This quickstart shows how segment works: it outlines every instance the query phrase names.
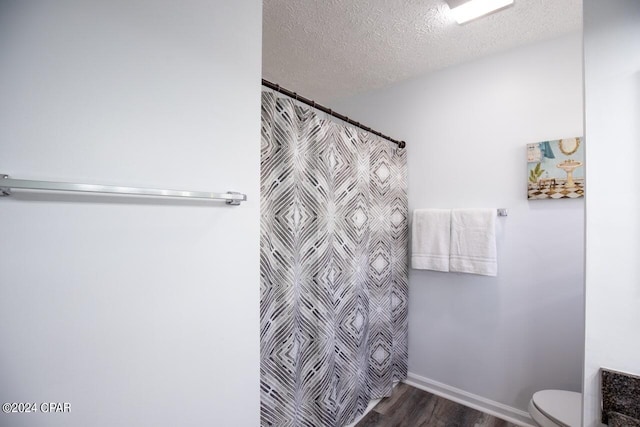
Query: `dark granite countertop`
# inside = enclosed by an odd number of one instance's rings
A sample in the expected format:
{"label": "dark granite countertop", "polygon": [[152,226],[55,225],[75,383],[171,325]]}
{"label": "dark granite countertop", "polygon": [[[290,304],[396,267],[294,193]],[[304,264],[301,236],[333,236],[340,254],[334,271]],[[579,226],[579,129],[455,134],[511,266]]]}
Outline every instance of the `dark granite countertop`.
{"label": "dark granite countertop", "polygon": [[602,422],[612,427],[620,426],[629,427],[640,427],[640,376],[605,369],[601,369],[601,376],[602,400]]}
{"label": "dark granite countertop", "polygon": [[609,427],[640,427],[640,420],[615,412],[609,412],[608,415],[608,423]]}

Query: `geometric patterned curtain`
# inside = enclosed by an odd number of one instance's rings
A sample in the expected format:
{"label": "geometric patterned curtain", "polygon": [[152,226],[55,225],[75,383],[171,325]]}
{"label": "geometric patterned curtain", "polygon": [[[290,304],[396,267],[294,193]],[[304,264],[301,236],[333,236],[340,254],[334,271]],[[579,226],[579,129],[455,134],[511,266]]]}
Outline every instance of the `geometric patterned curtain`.
{"label": "geometric patterned curtain", "polygon": [[266,91],[262,95],[261,192],[261,426],[342,427],[362,413],[370,400],[390,395],[393,383],[407,377],[407,235],[406,150],[365,131],[319,116],[316,110],[299,105],[291,99]]}

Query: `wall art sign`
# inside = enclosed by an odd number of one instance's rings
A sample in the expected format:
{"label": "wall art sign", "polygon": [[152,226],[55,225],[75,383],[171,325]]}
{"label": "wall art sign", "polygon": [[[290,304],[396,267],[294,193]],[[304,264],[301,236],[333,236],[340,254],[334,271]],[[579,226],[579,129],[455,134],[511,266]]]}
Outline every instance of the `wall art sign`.
{"label": "wall art sign", "polygon": [[527,144],[528,199],[571,199],[584,197],[585,188],[584,169],[584,146],[582,137],[570,138]]}

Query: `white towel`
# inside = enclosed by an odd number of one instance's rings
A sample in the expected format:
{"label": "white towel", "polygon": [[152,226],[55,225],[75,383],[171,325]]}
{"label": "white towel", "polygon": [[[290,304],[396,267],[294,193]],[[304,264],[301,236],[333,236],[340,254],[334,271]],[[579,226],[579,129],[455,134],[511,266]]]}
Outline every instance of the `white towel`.
{"label": "white towel", "polygon": [[448,272],[449,268],[450,236],[450,229],[451,211],[444,209],[417,209],[413,212],[412,235],[412,249],[411,264],[413,269],[424,269]]}
{"label": "white towel", "polygon": [[454,209],[451,213],[451,238],[450,261],[450,271],[493,276],[497,276],[497,265],[495,227],[496,209]]}

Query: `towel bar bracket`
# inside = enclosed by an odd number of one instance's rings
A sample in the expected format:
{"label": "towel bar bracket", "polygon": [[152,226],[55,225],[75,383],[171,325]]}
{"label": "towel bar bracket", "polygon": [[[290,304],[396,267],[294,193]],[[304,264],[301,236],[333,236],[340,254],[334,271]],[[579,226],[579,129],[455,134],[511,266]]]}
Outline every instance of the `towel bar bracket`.
{"label": "towel bar bracket", "polygon": [[[0,182],[0,197],[12,195],[11,194],[10,188],[2,187],[2,185]],[[0,174],[0,178],[3,179],[8,179],[9,177],[8,175]]]}
{"label": "towel bar bracket", "polygon": [[[234,199],[226,200],[226,205],[238,206],[240,205],[242,201],[246,200],[246,195],[244,199]],[[227,191],[229,192],[225,193],[231,196],[243,196],[243,194],[239,192]]]}

